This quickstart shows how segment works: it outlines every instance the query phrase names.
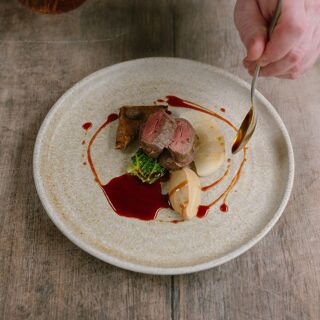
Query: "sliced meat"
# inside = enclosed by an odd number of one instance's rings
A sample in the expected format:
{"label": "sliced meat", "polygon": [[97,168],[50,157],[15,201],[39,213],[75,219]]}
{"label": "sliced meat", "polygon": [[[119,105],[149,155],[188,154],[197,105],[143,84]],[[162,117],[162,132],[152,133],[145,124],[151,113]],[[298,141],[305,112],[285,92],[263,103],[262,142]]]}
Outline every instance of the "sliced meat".
{"label": "sliced meat", "polygon": [[196,136],[193,128],[191,124],[186,120],[179,117],[176,121],[177,126],[175,130],[172,142],[169,144],[168,149],[174,161],[183,165],[187,165],[193,161],[194,151],[194,147]]}
{"label": "sliced meat", "polygon": [[156,158],[160,155],[164,148],[168,147],[171,142],[172,142],[177,125],[175,120],[169,114],[162,110],[152,113],[145,124],[141,126],[140,133],[140,145],[144,152],[150,156]]}
{"label": "sliced meat", "polygon": [[182,168],[186,165],[184,165],[175,161],[172,157],[172,156],[168,150],[164,150],[161,154],[159,158],[159,161],[160,165],[169,170],[177,170]]}
{"label": "sliced meat", "polygon": [[120,108],[119,121],[116,138],[116,148],[119,149],[124,150],[130,142],[137,138],[138,138],[140,126],[145,122],[146,122],[150,115],[157,111],[162,110],[166,110],[167,107],[162,105],[158,106],[153,105],[151,106],[124,106]]}

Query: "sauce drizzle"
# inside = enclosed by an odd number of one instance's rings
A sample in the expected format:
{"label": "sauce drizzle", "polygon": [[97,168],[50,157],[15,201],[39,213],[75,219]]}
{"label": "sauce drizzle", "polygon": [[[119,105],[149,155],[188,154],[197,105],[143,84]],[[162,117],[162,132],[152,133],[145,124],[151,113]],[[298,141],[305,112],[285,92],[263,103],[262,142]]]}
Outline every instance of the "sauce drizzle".
{"label": "sauce drizzle", "polygon": [[[171,195],[178,190],[184,187],[188,182],[184,181],[175,187],[167,195],[162,195],[161,190],[161,182],[159,181],[151,185],[142,183],[137,177],[126,174],[112,179],[104,186],[99,177],[92,161],[91,150],[92,145],[100,132],[110,123],[118,119],[118,114],[110,114],[107,119],[94,133],[89,142],[87,148],[87,159],[95,180],[103,191],[111,206],[118,215],[127,217],[136,218],[147,221],[155,219],[160,208],[170,208],[168,200]],[[238,182],[246,160],[246,147],[243,150],[243,159],[236,173],[227,187],[221,195],[207,205],[200,205],[198,209],[197,217],[202,218],[206,215],[211,207],[221,200],[223,201],[219,208],[223,213],[228,211],[227,199],[237,182]],[[236,126],[227,119],[216,113],[195,103],[173,96],[167,96],[166,100],[158,99],[157,102],[166,102],[173,107],[187,108],[208,114],[224,122],[234,130],[237,131]],[[226,170],[222,176],[209,185],[201,188],[202,191],[207,191],[222,181],[229,173],[231,160],[227,159],[228,165]],[[91,121],[83,124],[83,129],[87,132],[92,126]],[[173,223],[177,223],[182,220],[174,220]]]}
{"label": "sauce drizzle", "polygon": [[235,125],[227,119],[220,115],[216,113],[215,112],[187,100],[184,100],[175,96],[166,96],[167,100],[166,101],[170,106],[174,107],[178,107],[191,109],[205,113],[210,115],[221,120],[227,124],[231,127],[237,132],[238,131]]}
{"label": "sauce drizzle", "polygon": [[220,196],[214,200],[208,205],[200,205],[198,209],[197,217],[200,218],[204,217],[212,206],[213,206],[222,199],[223,199],[223,203],[225,206],[220,205],[220,210],[224,212],[228,212],[227,199],[230,193],[238,181],[241,175],[244,165],[246,161],[246,148],[247,150],[246,146],[243,150],[244,155],[241,163],[236,173],[232,179],[228,186]]}
{"label": "sauce drizzle", "polygon": [[87,131],[92,127],[92,123],[91,122],[87,122],[83,124],[82,127],[85,131]]}
{"label": "sauce drizzle", "polygon": [[118,215],[132,218],[136,218],[147,221],[154,220],[160,208],[169,208],[168,195],[162,195],[161,190],[161,183],[158,181],[151,185],[143,183],[137,178],[127,174],[111,179],[107,184],[103,185],[97,173],[92,160],[91,147],[99,133],[110,123],[118,119],[118,114],[110,114],[107,119],[97,130],[93,135],[88,145],[87,152],[87,156],[90,167],[95,179],[95,180],[103,191],[109,203],[113,209]]}
{"label": "sauce drizzle", "polygon": [[226,170],[222,176],[209,185],[205,186],[201,188],[202,191],[206,191],[210,189],[218,184],[228,175],[230,168],[230,166],[228,166]]}
{"label": "sauce drizzle", "polygon": [[[246,146],[243,150],[243,159],[235,175],[227,187],[222,194],[208,205],[200,205],[198,209],[197,217],[200,218],[204,217],[212,206],[214,205],[222,199],[223,199],[223,204],[219,207],[222,212],[228,212],[228,207],[226,203],[229,195],[232,190],[238,181],[240,177],[243,167],[246,161]],[[179,107],[191,109],[205,113],[210,115],[224,122],[231,127],[234,131],[238,131],[237,127],[231,122],[227,119],[220,115],[202,106],[192,102],[180,98],[175,96],[167,96],[166,101],[170,106],[175,107]],[[221,180],[221,178],[214,182],[210,186],[204,187],[205,191],[216,185],[222,181],[225,176],[223,175]],[[226,161],[230,164],[231,160],[229,159]],[[225,174],[226,176],[229,171]]]}
{"label": "sauce drizzle", "polygon": [[[107,119],[97,130],[92,137],[88,145],[87,151],[87,155],[88,161],[95,179],[100,186],[102,186],[102,183],[98,176],[93,163],[91,155],[91,147],[96,138],[101,131],[103,129],[110,123],[118,119],[118,115],[113,113],[114,114],[110,114]],[[89,129],[92,125],[92,123],[85,123],[83,126],[90,124]]]}
{"label": "sauce drizzle", "polygon": [[188,181],[186,180],[184,181],[183,181],[172,189],[171,191],[170,189],[169,196],[169,197],[179,190],[181,189],[188,184]]}

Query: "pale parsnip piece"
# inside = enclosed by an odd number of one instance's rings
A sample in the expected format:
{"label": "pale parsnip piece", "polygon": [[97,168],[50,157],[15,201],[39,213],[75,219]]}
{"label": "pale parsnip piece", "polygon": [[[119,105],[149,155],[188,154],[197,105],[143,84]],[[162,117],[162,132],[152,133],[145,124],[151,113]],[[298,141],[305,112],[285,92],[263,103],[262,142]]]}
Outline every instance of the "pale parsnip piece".
{"label": "pale parsnip piece", "polygon": [[201,189],[200,182],[199,178],[195,172],[188,168],[184,168],[179,170],[171,172],[169,183],[169,199],[172,206],[174,210],[178,213],[185,219],[190,219],[197,215],[198,208],[201,202]]}
{"label": "pale parsnip piece", "polygon": [[219,128],[215,124],[215,122],[212,116],[202,113],[194,111],[189,111],[182,114],[181,113],[181,117],[189,120],[193,127],[197,136],[199,138],[196,144],[194,160],[196,170],[199,176],[206,176],[210,175],[214,172],[220,167],[224,160],[225,156],[225,141],[222,133]]}

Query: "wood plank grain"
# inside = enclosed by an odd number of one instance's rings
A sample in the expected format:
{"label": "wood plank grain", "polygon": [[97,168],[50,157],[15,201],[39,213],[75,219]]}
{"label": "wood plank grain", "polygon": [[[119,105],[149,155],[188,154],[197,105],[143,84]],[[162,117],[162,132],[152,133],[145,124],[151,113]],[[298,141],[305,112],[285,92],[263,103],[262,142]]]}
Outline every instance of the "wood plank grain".
{"label": "wood plank grain", "polygon": [[169,319],[171,315],[171,277],[159,277],[142,275],[125,271],[106,264],[84,253],[63,236],[48,218],[36,194],[32,174],[32,154],[37,131],[48,110],[65,90],[91,72],[114,63],[147,55],[172,55],[172,28],[168,20],[166,3],[162,1],[154,3],[142,1],[89,1],[78,10],[61,16],[48,16],[33,14],[14,1],[1,1],[0,6],[0,50],[1,54],[0,73],[0,213],[0,319]]}
{"label": "wood plank grain", "polygon": [[259,89],[275,106],[288,127],[295,150],[296,176],[293,194],[283,217],[265,239],[244,255],[220,267],[196,274],[173,277],[145,276],[121,270],[94,259],[76,247],[59,232],[46,215],[36,194],[32,176],[32,154],[35,137],[41,122],[52,105],[65,90],[91,72],[120,61],[147,56],[176,56],[198,60],[222,67],[246,79],[251,79],[240,66],[244,53],[232,21],[234,1],[210,0],[161,0],[157,1],[129,0],[88,1],[78,10],[59,16],[42,16],[28,11],[15,1],[0,1],[0,215],[2,222],[0,226],[0,319],[231,319],[320,319],[320,281],[320,222],[318,197],[320,186],[319,100],[320,65],[295,82],[269,79],[259,81]]}
{"label": "wood plank grain", "polygon": [[[320,303],[320,257],[319,253],[320,241],[320,204],[318,199],[320,187],[320,125],[319,103],[320,99],[319,83],[320,79],[320,63],[308,73],[297,81],[270,79],[259,80],[259,89],[274,105],[283,119],[290,133],[295,152],[296,168],[295,184],[292,196],[283,216],[271,232],[251,250],[240,257],[220,267],[196,274],[176,277],[174,295],[174,319],[320,319]],[[251,80],[240,65],[245,52],[242,47],[233,24],[233,3],[225,1],[188,1],[188,5],[179,7],[179,12],[176,12],[176,55],[206,62],[228,70],[247,80]]]}

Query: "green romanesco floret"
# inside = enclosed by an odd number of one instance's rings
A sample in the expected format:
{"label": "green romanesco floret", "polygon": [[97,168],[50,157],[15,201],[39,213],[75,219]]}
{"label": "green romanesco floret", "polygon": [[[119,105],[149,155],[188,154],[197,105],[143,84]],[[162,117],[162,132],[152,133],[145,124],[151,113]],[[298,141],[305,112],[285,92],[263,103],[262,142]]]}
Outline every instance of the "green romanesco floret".
{"label": "green romanesco floret", "polygon": [[158,160],[150,157],[144,153],[142,149],[139,149],[131,158],[132,162],[128,165],[127,169],[127,173],[138,177],[142,182],[151,184],[153,183],[166,174],[167,170],[159,164]]}

